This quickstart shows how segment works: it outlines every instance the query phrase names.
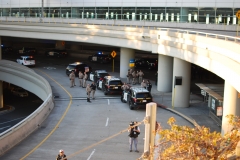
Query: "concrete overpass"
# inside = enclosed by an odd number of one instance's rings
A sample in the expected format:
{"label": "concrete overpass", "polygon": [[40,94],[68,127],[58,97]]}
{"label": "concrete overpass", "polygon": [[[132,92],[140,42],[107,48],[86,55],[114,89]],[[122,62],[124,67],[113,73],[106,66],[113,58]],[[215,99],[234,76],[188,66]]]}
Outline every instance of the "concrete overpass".
{"label": "concrete overpass", "polygon": [[[120,76],[125,77],[127,73],[129,59],[134,58],[134,50],[139,50],[148,51],[154,54],[158,54],[158,58],[159,66],[158,71],[159,75],[158,82],[158,90],[164,92],[174,91],[174,81],[175,77],[181,76],[183,80],[181,86],[175,86],[176,92],[174,97],[172,98],[175,103],[175,107],[189,107],[190,81],[190,64],[193,63],[214,73],[225,80],[224,98],[224,102],[223,106],[224,110],[222,125],[222,133],[224,134],[230,129],[227,125],[227,121],[224,115],[233,114],[239,116],[240,112],[239,110],[240,100],[237,93],[240,92],[240,54],[239,45],[240,39],[235,37],[199,32],[183,30],[171,30],[164,28],[158,28],[156,27],[152,29],[135,27],[91,25],[76,24],[44,23],[2,22],[0,25],[0,36],[17,37],[27,38],[48,39],[56,40],[58,45],[63,41],[94,43],[104,45],[116,46],[120,47]],[[11,71],[6,78],[5,75],[7,71],[5,67],[14,63],[3,61],[0,62],[3,69],[0,72],[0,80],[11,82],[16,75]],[[47,102],[51,91],[46,88],[42,89],[47,93],[45,96],[38,94],[38,81],[32,78],[31,82],[37,89],[31,89],[25,85],[23,86],[37,95]],[[25,77],[31,77],[31,74],[26,74],[19,68],[15,68]],[[9,147],[1,143],[2,153]],[[14,81],[13,83],[18,85],[26,83],[23,81]],[[2,137],[8,137],[8,132],[0,138],[2,143]]]}

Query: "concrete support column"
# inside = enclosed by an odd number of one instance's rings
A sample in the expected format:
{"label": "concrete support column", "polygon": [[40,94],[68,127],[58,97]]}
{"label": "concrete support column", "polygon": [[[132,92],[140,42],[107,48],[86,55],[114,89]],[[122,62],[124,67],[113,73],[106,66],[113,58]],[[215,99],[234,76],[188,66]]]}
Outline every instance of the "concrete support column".
{"label": "concrete support column", "polygon": [[126,78],[127,72],[129,68],[129,63],[130,59],[134,59],[135,57],[135,51],[133,49],[125,48],[120,48],[120,77],[122,78]]}
{"label": "concrete support column", "polygon": [[55,46],[56,49],[65,49],[65,41],[56,41]]}
{"label": "concrete support column", "polygon": [[4,106],[3,101],[3,83],[4,82],[0,81],[0,108],[3,108],[3,104]]}
{"label": "concrete support column", "polygon": [[171,92],[172,90],[172,86],[173,70],[173,57],[166,56],[164,55],[160,55],[159,53],[158,58],[158,76],[157,81],[158,79],[157,86],[157,90],[163,92]]}
{"label": "concrete support column", "polygon": [[[3,83],[4,82],[0,81],[0,108],[3,108]],[[0,60],[2,60],[2,46],[0,49]],[[0,38],[0,47],[1,45],[1,36]]]}
{"label": "concrete support column", "polygon": [[[172,106],[175,107],[189,107],[190,93],[190,87],[191,69],[191,65],[190,63],[180,59],[176,58],[174,58],[173,67],[173,78],[172,85],[173,83],[172,96]],[[182,77],[182,85],[176,85],[174,90],[175,79],[176,75],[178,77]]]}
{"label": "concrete support column", "polygon": [[225,81],[224,90],[224,95],[223,108],[222,125],[222,129],[221,131],[222,135],[226,134],[228,132],[233,128],[228,122],[229,120],[226,116],[231,114],[236,116],[240,116],[240,98],[238,98],[238,93],[235,88],[230,85],[231,84]]}

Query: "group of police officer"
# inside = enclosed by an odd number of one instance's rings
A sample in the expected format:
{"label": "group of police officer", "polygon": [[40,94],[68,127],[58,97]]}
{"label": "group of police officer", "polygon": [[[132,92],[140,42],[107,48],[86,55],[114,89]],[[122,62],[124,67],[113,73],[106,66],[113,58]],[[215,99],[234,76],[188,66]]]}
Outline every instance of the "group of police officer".
{"label": "group of police officer", "polygon": [[127,76],[127,83],[130,84],[135,85],[136,84],[140,84],[142,82],[144,74],[140,69],[140,71],[136,71],[132,69],[128,69]]}
{"label": "group of police officer", "polygon": [[[92,92],[92,99],[96,99],[95,98],[96,85],[93,81],[91,85],[89,84],[87,84],[87,82],[88,76],[86,72],[82,73],[82,71],[79,71],[78,75],[79,81],[79,85],[80,83],[79,87],[86,88],[87,98],[87,102],[91,102],[90,100],[90,96]],[[70,82],[70,88],[74,88],[72,87],[76,86],[75,81],[75,73],[73,70],[69,76]]]}

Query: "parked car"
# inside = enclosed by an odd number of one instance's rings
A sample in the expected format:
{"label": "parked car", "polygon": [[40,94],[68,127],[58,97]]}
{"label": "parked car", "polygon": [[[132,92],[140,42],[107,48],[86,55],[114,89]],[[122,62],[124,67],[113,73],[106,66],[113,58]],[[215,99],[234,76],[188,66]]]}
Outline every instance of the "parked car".
{"label": "parked car", "polygon": [[16,60],[17,62],[18,63],[22,65],[29,66],[35,66],[35,60],[33,56],[19,56],[21,57]]}
{"label": "parked car", "polygon": [[110,94],[119,94],[119,96],[122,92],[121,86],[123,85],[122,81],[120,79],[113,76],[105,76],[103,79],[98,81],[97,84],[97,89],[101,90],[103,91],[105,95]]}
{"label": "parked car", "polygon": [[67,51],[66,50],[54,49],[53,50],[47,51],[45,54],[45,56],[50,57],[59,57],[57,58],[62,57],[67,57],[68,55]]}
{"label": "parked car", "polygon": [[83,74],[85,72],[89,75],[90,72],[92,72],[92,68],[86,64],[82,62],[75,62],[70,64],[69,64],[66,69],[66,74],[69,76],[72,71],[74,71],[76,76],[78,77],[79,71],[82,71]]}
{"label": "parked car", "polygon": [[110,76],[108,72],[105,70],[95,70],[95,72],[91,72],[90,75],[89,79],[92,81],[94,81],[96,84],[97,82],[101,77],[102,79],[106,76]]}
{"label": "parked car", "polygon": [[11,89],[11,93],[16,96],[19,97],[27,97],[28,95],[28,93],[25,89],[17,87],[15,87]]}
{"label": "parked car", "polygon": [[27,55],[32,55],[36,54],[36,49],[31,47],[23,47],[23,48],[19,50],[18,54]]}
{"label": "parked car", "polygon": [[13,51],[12,47],[8,47],[3,45],[0,47],[2,48],[2,52],[3,54],[12,53]]}
{"label": "parked car", "polygon": [[142,58],[135,61],[135,67],[138,68],[142,68],[150,70],[157,70],[158,68],[158,59],[150,58]]}
{"label": "parked car", "polygon": [[121,101],[124,103],[128,103],[130,109],[132,110],[134,109],[145,108],[147,103],[153,102],[152,101],[152,96],[150,92],[146,89],[141,87],[131,87],[129,90],[125,91],[123,91],[121,97]]}
{"label": "parked car", "polygon": [[111,57],[108,55],[104,54],[100,52],[101,53],[98,53],[88,57],[88,60],[93,62],[106,63],[110,63],[111,61]]}

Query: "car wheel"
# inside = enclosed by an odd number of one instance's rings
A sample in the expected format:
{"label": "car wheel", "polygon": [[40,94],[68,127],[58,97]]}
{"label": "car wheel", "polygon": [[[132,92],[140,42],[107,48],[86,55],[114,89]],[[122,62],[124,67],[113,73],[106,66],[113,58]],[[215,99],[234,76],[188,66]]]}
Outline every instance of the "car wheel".
{"label": "car wheel", "polygon": [[129,102],[129,106],[130,110],[133,110],[134,109],[133,106],[131,99]]}
{"label": "car wheel", "polygon": [[123,96],[121,96],[121,102],[124,103]]}

